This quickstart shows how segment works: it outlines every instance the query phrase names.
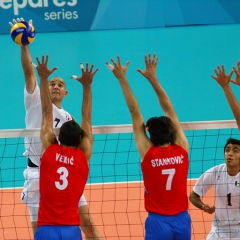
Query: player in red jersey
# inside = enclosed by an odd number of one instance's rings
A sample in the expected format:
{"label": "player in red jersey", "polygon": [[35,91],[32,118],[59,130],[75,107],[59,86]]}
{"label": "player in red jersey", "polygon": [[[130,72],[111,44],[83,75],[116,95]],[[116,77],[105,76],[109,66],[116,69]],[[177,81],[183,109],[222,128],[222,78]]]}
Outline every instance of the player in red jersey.
{"label": "player in red jersey", "polygon": [[[39,165],[42,147],[41,146],[41,142],[39,137],[25,137],[24,144],[25,142],[25,151],[23,155],[27,158],[28,162],[23,174],[25,179],[22,193],[21,194],[21,202],[28,205],[30,219],[32,228],[34,235],[37,225],[39,202]],[[40,92],[37,80],[32,62],[29,45],[25,45],[20,47],[21,53],[21,63],[23,71],[25,83],[24,92],[24,103],[26,114],[25,119],[26,127],[27,129],[36,128],[40,128],[42,119],[41,116],[41,109]],[[56,77],[50,78],[49,85],[50,94],[53,106],[53,126],[59,128],[65,122],[73,119],[70,113],[63,109],[62,104],[63,100],[68,94],[66,87],[66,83],[62,78],[54,76]],[[79,201],[79,215],[81,219],[81,229],[87,239],[101,240],[102,238],[90,214],[88,204],[83,193]],[[24,21],[24,18],[18,18],[9,23],[11,26],[18,22]],[[32,25],[32,19],[28,22]]]}
{"label": "player in red jersey", "polygon": [[40,135],[42,146],[42,156],[40,162],[40,198],[38,218],[38,227],[34,237],[35,240],[44,240],[48,239],[55,240],[78,240],[82,239],[80,228],[79,229],[80,219],[78,213],[78,203],[80,198],[83,193],[88,177],[88,165],[92,152],[92,146],[93,142],[91,120],[92,103],[91,96],[91,86],[93,78],[98,69],[93,72],[93,64],[89,71],[87,63],[85,72],[82,68],[82,77],[78,77],[77,80],[82,83],[83,87],[82,120],[81,127],[73,120],[65,122],[61,127],[58,139],[60,143],[59,145],[53,131],[53,123],[52,104],[49,89],[48,76],[58,68],[48,69],[47,65],[48,61],[48,55],[45,60],[43,56],[41,63],[37,57],[38,64],[37,69],[40,80],[40,92],[42,107],[42,123]]}
{"label": "player in red jersey", "polygon": [[[161,117],[153,117],[149,119],[145,125],[143,117],[141,113],[136,99],[131,90],[126,77],[126,72],[130,62],[128,62],[122,67],[119,56],[117,63],[112,59],[113,66],[107,63],[108,68],[112,69],[114,76],[118,79],[130,112],[132,117],[134,137],[141,159],[141,165],[143,176],[145,191],[144,197],[145,199],[145,208],[148,214],[145,224],[145,240],[152,240],[162,239],[171,240],[175,239],[180,240],[190,240],[191,236],[191,221],[188,212],[187,180],[188,166],[188,155],[189,147],[188,142],[174,109],[168,96],[160,84],[156,76],[156,68],[158,60],[155,55],[151,58],[150,54],[145,57],[146,70],[137,70],[149,81],[157,95],[160,105],[165,115]],[[150,138],[146,135],[146,130],[149,132]]]}

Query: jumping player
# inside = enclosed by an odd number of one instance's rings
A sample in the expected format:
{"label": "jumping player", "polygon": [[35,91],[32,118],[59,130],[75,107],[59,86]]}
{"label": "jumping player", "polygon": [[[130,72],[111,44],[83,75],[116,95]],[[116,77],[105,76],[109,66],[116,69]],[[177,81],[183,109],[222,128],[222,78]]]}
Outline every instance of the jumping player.
{"label": "jumping player", "polygon": [[[157,96],[165,116],[159,117],[152,117],[145,123],[136,99],[131,90],[126,77],[126,72],[130,62],[128,62],[122,67],[119,56],[117,63],[112,59],[113,66],[107,63],[108,68],[112,70],[114,76],[118,79],[132,118],[134,137],[139,154],[141,158],[141,165],[143,176],[145,192],[144,194],[145,204],[145,208],[148,214],[145,224],[145,239],[149,240],[166,239],[171,240],[175,239],[182,240],[190,240],[191,236],[191,232],[190,217],[188,213],[187,179],[188,167],[188,151],[189,149],[188,142],[169,98],[156,77],[156,68],[158,60],[155,55],[151,58],[150,54],[145,57],[146,70],[137,69],[149,82],[152,86]],[[146,129],[151,137],[146,136]]]}
{"label": "jumping player", "polygon": [[[35,233],[37,224],[39,201],[39,162],[42,148],[40,138],[38,137],[27,137],[25,140],[25,150],[24,154],[28,160],[28,164],[23,174],[25,179],[24,188],[21,197],[23,203],[28,205],[33,232]],[[21,46],[21,61],[25,80],[24,99],[26,114],[25,120],[26,128],[40,128],[42,119],[41,112],[42,112],[41,107],[40,91],[37,82],[32,63],[32,59],[29,50],[29,46]],[[62,102],[64,98],[68,93],[66,89],[66,85],[63,79],[59,77],[54,77],[49,82],[49,87],[50,95],[53,105],[53,127],[59,128],[66,121],[72,120],[72,116],[61,107]],[[102,240],[101,236],[96,227],[89,212],[89,209],[85,198],[83,194],[79,202],[79,212],[81,219],[81,228],[88,240],[91,239]],[[19,22],[24,19],[18,19]],[[13,24],[16,22],[14,19]]]}
{"label": "jumping player", "polygon": [[[208,240],[223,239],[240,239],[240,172],[240,141],[236,139],[229,138],[226,143],[224,147],[224,155],[225,163],[216,166],[211,168],[202,174],[196,183],[189,197],[189,199],[193,205],[202,210],[210,214],[215,213],[214,218],[212,222],[212,226],[211,230],[206,239]],[[203,197],[212,186],[214,188],[215,194],[215,206],[211,206],[208,204],[203,203],[200,197]]]}
{"label": "jumping player", "polygon": [[48,60],[48,55],[45,60],[43,56],[41,63],[37,57],[38,64],[37,69],[40,80],[40,91],[42,110],[42,123],[40,135],[42,146],[42,156],[40,162],[40,199],[38,219],[38,227],[34,239],[39,240],[51,239],[52,240],[78,240],[82,239],[79,227],[80,221],[78,213],[78,203],[80,198],[83,193],[88,177],[88,165],[92,152],[92,146],[93,142],[91,120],[92,103],[91,96],[91,86],[93,77],[98,69],[92,72],[93,64],[89,71],[83,72],[83,76],[77,79],[82,83],[83,87],[82,120],[81,127],[73,120],[65,122],[61,127],[58,139],[60,143],[56,142],[56,138],[53,132],[53,105],[51,101],[48,80],[48,76],[58,68],[50,70],[47,66]]}

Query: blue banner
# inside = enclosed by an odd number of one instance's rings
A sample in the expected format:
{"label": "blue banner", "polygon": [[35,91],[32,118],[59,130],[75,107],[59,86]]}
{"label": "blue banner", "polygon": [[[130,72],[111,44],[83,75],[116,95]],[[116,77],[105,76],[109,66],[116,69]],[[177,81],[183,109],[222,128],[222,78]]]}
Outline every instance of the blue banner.
{"label": "blue banner", "polygon": [[240,23],[240,0],[0,0],[0,13],[1,19],[0,34],[8,34],[10,30],[8,22],[14,19],[22,17],[27,21],[32,19],[37,32],[75,31],[84,30],[96,30],[142,28],[154,28],[174,26],[213,24],[227,24]]}

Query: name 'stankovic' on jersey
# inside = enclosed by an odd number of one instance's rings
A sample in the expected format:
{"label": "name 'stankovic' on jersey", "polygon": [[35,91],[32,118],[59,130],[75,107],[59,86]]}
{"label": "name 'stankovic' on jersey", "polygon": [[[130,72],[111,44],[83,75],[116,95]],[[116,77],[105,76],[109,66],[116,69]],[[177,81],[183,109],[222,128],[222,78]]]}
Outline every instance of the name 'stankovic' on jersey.
{"label": "name 'stankovic' on jersey", "polygon": [[166,158],[152,159],[151,162],[152,167],[156,167],[169,165],[182,164],[183,164],[184,160],[183,162],[184,156],[182,155],[178,155],[180,156],[177,156]]}

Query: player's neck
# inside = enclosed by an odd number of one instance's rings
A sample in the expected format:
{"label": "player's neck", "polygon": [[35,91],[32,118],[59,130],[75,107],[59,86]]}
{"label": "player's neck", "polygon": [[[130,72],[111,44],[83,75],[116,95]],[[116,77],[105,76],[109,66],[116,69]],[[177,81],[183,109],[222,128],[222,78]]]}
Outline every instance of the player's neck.
{"label": "player's neck", "polygon": [[163,148],[167,147],[171,144],[167,143],[166,144],[160,145],[159,146]]}
{"label": "player's neck", "polygon": [[234,176],[238,174],[240,170],[239,166],[235,166],[237,167],[227,167],[227,171],[230,176]]}
{"label": "player's neck", "polygon": [[73,146],[68,146],[63,144],[59,144],[62,146],[66,148],[70,147],[71,148],[77,148]]}
{"label": "player's neck", "polygon": [[61,100],[60,102],[58,101],[52,101],[52,102],[57,108],[61,109]]}

